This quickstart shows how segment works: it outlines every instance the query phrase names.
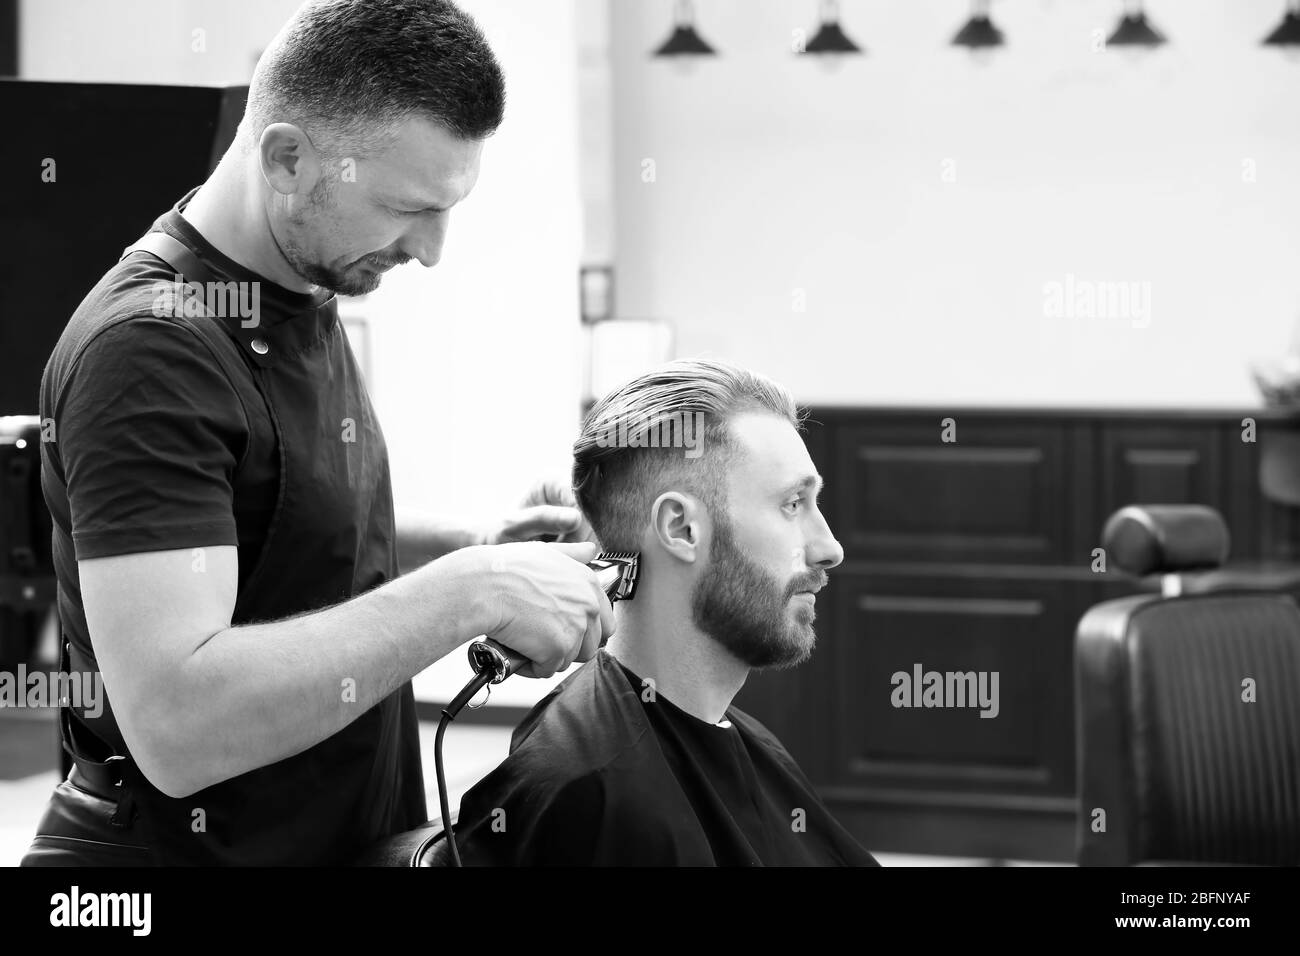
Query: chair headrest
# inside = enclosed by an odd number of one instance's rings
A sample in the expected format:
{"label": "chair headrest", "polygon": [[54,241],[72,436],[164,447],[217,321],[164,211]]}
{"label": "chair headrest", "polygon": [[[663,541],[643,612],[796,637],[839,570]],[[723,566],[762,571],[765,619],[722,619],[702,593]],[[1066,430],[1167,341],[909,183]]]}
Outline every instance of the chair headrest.
{"label": "chair headrest", "polygon": [[1102,545],[1110,561],[1125,571],[1138,576],[1213,568],[1221,565],[1227,558],[1229,547],[1229,532],[1223,519],[1215,509],[1201,505],[1136,505],[1125,507],[1114,513],[1107,522],[1102,535]]}

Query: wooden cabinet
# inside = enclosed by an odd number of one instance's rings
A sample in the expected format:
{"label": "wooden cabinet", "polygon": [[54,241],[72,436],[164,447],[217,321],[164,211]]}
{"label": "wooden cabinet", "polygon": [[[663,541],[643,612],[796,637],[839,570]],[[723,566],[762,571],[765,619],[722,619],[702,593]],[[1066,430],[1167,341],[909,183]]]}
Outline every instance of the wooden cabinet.
{"label": "wooden cabinet", "polygon": [[[837,814],[872,850],[1070,861],[1074,857],[1075,769],[1072,659],[1074,628],[1088,606],[1138,590],[1141,585],[1109,567],[1101,574],[1094,559],[1106,518],[1121,506],[1138,503],[1203,503],[1222,511],[1233,535],[1232,560],[1293,557],[1296,550],[1296,511],[1262,499],[1258,477],[1258,444],[1242,441],[1242,418],[1254,417],[1262,430],[1297,427],[1288,417],[1258,411],[1183,412],[813,408],[807,433],[809,451],[826,481],[823,509],[847,556],[818,605],[818,645],[812,660],[796,670],[752,675],[737,703],[765,722],[786,743]],[[894,675],[917,669],[945,674],[998,675],[997,717],[980,717],[980,706],[896,707]]]}

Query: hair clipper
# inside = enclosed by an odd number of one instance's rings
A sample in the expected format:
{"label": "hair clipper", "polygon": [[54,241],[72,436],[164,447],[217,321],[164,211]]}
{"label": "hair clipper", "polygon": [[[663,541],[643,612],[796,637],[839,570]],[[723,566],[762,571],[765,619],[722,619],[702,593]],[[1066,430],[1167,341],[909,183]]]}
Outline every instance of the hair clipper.
{"label": "hair clipper", "polygon": [[[635,593],[639,576],[639,552],[603,552],[587,565],[595,571],[602,588],[611,602],[632,599]],[[477,674],[492,673],[490,684],[499,684],[531,661],[490,639],[485,638],[471,643],[468,650],[469,663]]]}

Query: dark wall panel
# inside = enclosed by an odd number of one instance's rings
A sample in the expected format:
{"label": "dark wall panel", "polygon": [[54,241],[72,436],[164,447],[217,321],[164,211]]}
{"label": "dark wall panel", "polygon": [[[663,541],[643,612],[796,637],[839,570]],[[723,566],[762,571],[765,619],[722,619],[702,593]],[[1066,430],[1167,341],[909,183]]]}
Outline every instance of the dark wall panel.
{"label": "dark wall panel", "polygon": [[81,300],[126,247],[190,188],[201,183],[232,138],[246,95],[246,88],[169,87],[0,80],[0,111],[5,123],[5,146],[0,152],[0,221],[6,226],[0,233],[0,414],[35,414],[41,373],[60,332]]}

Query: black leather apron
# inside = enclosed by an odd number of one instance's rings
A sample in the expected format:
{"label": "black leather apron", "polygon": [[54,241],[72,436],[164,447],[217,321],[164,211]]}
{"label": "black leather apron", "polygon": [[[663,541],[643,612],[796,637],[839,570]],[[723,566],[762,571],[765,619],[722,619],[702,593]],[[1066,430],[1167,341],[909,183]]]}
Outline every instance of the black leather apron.
{"label": "black leather apron", "polygon": [[[147,862],[167,864],[326,864],[346,861],[379,838],[417,826],[427,818],[413,694],[409,683],[330,738],[297,755],[179,799],[169,798],[145,780],[127,754],[113,754],[70,708],[63,708],[64,741],[77,763],[68,780],[58,786],[25,864]],[[274,424],[280,459],[279,495],[261,552],[239,591],[231,624],[274,620],[340,603],[397,575],[394,517],[386,445],[331,299],[322,317],[310,315],[247,328],[239,316],[176,318],[198,332],[232,381],[247,386],[250,376]],[[125,251],[122,258],[145,251],[164,261],[188,283],[226,281],[175,236],[156,230]],[[97,663],[64,642],[73,670],[98,671]]]}

